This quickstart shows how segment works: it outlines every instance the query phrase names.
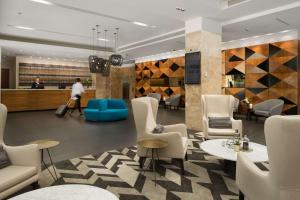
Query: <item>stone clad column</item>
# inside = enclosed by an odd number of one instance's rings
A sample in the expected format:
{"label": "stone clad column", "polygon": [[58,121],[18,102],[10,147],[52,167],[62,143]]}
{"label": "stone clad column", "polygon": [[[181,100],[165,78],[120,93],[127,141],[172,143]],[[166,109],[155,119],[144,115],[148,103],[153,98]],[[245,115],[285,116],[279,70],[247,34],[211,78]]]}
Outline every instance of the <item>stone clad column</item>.
{"label": "stone clad column", "polygon": [[111,96],[111,80],[110,76],[104,76],[101,74],[96,74],[96,98],[110,98]]}
{"label": "stone clad column", "polygon": [[200,131],[202,130],[202,116],[201,99],[201,95],[206,94],[221,94],[222,69],[221,62],[221,33],[222,29],[220,24],[212,20],[200,17],[185,22],[185,47],[186,53],[190,52],[194,52],[201,51],[201,83],[193,85],[187,84],[185,86],[185,93],[186,97],[185,102],[185,118],[186,124],[189,129]]}

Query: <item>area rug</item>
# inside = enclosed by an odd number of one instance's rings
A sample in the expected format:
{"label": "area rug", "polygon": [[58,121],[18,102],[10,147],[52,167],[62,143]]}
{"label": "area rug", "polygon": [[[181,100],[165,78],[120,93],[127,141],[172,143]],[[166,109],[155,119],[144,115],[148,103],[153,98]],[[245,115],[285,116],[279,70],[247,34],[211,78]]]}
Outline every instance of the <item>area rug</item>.
{"label": "area rug", "polygon": [[[219,200],[223,200],[238,199],[238,190],[234,180],[228,175],[223,172],[222,160],[220,160],[203,152],[200,148],[200,144],[202,141],[202,135],[194,134],[189,134],[188,161],[185,161],[185,175],[181,176],[179,166],[170,160],[161,160],[158,167],[157,182],[155,186],[154,179],[154,175],[151,169],[147,169],[143,171],[139,168],[138,157],[136,154],[136,147],[131,147],[118,150],[109,151],[96,155],[89,155],[82,157],[68,160],[54,164],[59,174],[59,180],[54,182],[52,181],[51,177],[42,176],[41,185],[45,186],[61,184],[87,184],[97,186],[108,190],[117,195],[120,200]],[[145,166],[149,165],[150,160],[146,160]],[[48,173],[45,170],[43,174]]]}

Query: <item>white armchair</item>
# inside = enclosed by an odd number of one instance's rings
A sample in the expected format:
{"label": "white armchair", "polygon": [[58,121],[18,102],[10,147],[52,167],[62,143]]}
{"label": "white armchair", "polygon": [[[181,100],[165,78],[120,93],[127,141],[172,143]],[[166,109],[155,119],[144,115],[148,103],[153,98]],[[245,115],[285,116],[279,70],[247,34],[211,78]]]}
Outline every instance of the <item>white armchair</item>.
{"label": "white armchair", "polygon": [[3,135],[5,127],[7,115],[7,111],[6,107],[2,104],[0,104],[0,146],[3,146],[3,148],[7,154],[10,161],[12,165],[0,169],[0,199],[3,199],[7,197],[29,185],[36,187],[38,187],[37,181],[38,182],[41,170],[41,155],[38,148],[38,145],[34,144],[22,146],[8,146],[4,144],[3,139]]}
{"label": "white armchair", "polygon": [[[234,97],[230,95],[202,95],[202,100],[203,122],[203,131],[206,138],[206,139],[229,138],[233,137],[234,136],[238,136],[242,134],[242,121],[240,120],[235,120],[233,117],[234,101],[235,103]],[[232,125],[232,128],[221,128],[223,129],[215,128],[210,128],[209,125],[209,117],[229,117],[231,121]],[[236,134],[236,130],[238,130],[238,134]]]}
{"label": "white armchair", "polygon": [[[168,146],[166,148],[158,150],[159,157],[172,158],[180,161],[181,169],[181,173],[184,174],[184,159],[186,155],[188,144],[187,128],[186,128],[185,124],[180,124],[168,125],[164,126],[164,132],[159,134],[152,134],[153,129],[157,126],[156,122],[156,118],[158,109],[158,102],[156,99],[149,97],[140,97],[132,100],[132,104],[133,112],[137,133],[137,140],[148,139],[159,139],[164,140],[168,142]],[[146,150],[138,145],[137,153],[140,158],[140,166],[142,166],[146,155]]]}
{"label": "white armchair", "polygon": [[247,200],[296,200],[300,199],[300,175],[299,171],[300,167],[300,153],[299,149],[300,141],[300,136],[299,132],[300,128],[300,115],[296,116],[274,116],[267,119],[265,123],[265,133],[269,159],[269,171],[263,171],[253,164],[244,153],[239,153],[237,160],[236,183],[241,192],[240,195],[240,199],[244,199],[244,195]]}

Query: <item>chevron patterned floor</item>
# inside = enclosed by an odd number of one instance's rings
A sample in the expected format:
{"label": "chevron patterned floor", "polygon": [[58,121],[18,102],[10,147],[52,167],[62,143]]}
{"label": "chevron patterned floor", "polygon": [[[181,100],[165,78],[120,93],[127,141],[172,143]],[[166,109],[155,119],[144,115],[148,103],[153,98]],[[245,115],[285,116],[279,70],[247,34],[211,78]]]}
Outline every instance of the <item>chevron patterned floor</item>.
{"label": "chevron patterned floor", "polygon": [[[238,199],[237,195],[238,191],[234,180],[222,171],[222,161],[203,152],[199,146],[202,140],[202,135],[190,134],[188,156],[190,161],[185,161],[185,175],[181,177],[179,167],[170,160],[162,160],[157,168],[158,174],[156,187],[154,183],[154,176],[150,168],[144,172],[139,169],[138,158],[136,154],[136,147],[131,147],[120,150],[114,150],[105,152],[98,155],[88,155],[80,158],[76,158],[57,163],[55,166],[59,174],[59,180],[54,182],[45,169],[40,184],[43,187],[51,185],[64,184],[88,184],[100,187],[108,190],[115,194],[122,200],[181,200],[193,200],[197,199],[206,200],[223,200]],[[145,166],[151,161],[147,159]]]}

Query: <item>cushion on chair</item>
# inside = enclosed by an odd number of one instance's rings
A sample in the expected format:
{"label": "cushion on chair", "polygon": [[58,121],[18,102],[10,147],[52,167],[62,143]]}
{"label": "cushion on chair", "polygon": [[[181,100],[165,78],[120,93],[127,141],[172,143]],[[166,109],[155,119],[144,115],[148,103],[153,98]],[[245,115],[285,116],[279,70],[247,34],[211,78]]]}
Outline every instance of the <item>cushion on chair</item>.
{"label": "cushion on chair", "polygon": [[231,129],[232,128],[232,124],[231,119],[230,117],[208,117],[209,119],[209,128],[227,129]]}
{"label": "cushion on chair", "polygon": [[16,166],[12,165],[1,169],[0,170],[0,192],[1,192],[15,185],[16,185],[37,174],[37,170],[36,167],[22,166]]}
{"label": "cushion on chair", "polygon": [[108,102],[108,108],[111,109],[122,109],[126,108],[124,101],[119,99],[109,99]]}
{"label": "cushion on chair", "polygon": [[253,112],[256,113],[254,114],[261,116],[269,117],[270,115],[271,114],[267,111],[261,110],[257,110]]}
{"label": "cushion on chair", "polygon": [[96,99],[92,99],[88,101],[88,103],[87,107],[93,109],[98,109],[99,101]]}
{"label": "cushion on chair", "polygon": [[2,146],[0,146],[0,169],[1,169],[10,165],[11,164],[6,152],[4,150]]}
{"label": "cushion on chair", "polygon": [[152,133],[158,134],[156,133],[162,133],[164,130],[164,126],[159,124],[157,124],[157,125],[152,131]]}
{"label": "cushion on chair", "polygon": [[209,128],[208,131],[209,135],[216,136],[226,136],[230,135],[235,136],[233,135],[238,135],[240,134],[236,134],[235,131],[236,130],[230,129],[219,129]]}
{"label": "cushion on chair", "polygon": [[99,99],[98,102],[98,108],[100,111],[105,110],[108,108],[108,100],[104,99]]}

